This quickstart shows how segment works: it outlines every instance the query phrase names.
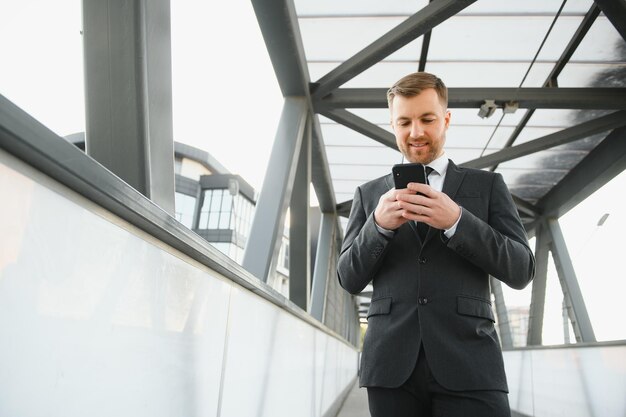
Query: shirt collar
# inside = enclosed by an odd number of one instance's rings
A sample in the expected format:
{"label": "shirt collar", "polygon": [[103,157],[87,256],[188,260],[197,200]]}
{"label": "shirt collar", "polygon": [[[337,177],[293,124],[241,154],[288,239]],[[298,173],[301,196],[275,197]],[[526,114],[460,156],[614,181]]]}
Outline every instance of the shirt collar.
{"label": "shirt collar", "polygon": [[444,175],[447,170],[449,162],[449,161],[444,151],[442,155],[427,165],[431,167],[438,174],[442,176]]}

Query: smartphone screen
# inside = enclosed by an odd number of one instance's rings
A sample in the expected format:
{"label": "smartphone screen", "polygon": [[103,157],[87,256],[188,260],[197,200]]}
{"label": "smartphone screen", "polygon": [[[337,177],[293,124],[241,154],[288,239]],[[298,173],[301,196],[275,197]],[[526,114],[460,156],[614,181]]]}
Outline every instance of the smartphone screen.
{"label": "smartphone screen", "polygon": [[392,172],[394,180],[395,189],[402,189],[407,188],[408,183],[413,182],[426,183],[426,179],[425,166],[419,163],[409,163],[405,164],[397,164],[392,167]]}

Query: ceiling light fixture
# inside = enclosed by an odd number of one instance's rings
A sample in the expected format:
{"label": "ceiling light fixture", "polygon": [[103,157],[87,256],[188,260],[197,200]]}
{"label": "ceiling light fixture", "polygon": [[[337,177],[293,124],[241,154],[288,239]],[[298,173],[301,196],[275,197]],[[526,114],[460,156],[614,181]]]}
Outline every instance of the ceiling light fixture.
{"label": "ceiling light fixture", "polygon": [[515,101],[509,101],[504,104],[503,113],[506,114],[512,114],[516,112],[519,107],[519,103]]}
{"label": "ceiling light fixture", "polygon": [[480,107],[478,114],[479,117],[483,118],[487,118],[493,115],[497,107],[495,103],[495,100],[485,100],[483,104]]}

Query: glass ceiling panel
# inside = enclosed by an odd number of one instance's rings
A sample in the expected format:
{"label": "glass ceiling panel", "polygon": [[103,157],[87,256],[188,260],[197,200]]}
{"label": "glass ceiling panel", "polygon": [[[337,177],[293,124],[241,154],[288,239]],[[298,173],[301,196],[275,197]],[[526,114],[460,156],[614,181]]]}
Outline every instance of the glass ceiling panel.
{"label": "glass ceiling panel", "polygon": [[526,126],[520,133],[515,141],[514,145],[519,145],[545,136],[562,130],[561,128],[547,127],[538,127]]}
{"label": "glass ceiling panel", "polygon": [[[516,63],[502,62],[465,62],[461,63],[457,62],[429,62],[426,66],[426,70],[438,75],[445,82],[448,87],[518,87],[528,69],[530,63],[520,62]],[[541,87],[554,66],[554,63],[535,63],[532,68],[524,85],[526,87]]]}
{"label": "glass ceiling panel", "polygon": [[566,65],[558,78],[559,87],[611,87],[626,86],[626,63],[609,64],[579,63],[571,63]]}
{"label": "glass ceiling panel", "polygon": [[412,14],[429,4],[427,0],[387,0],[383,2],[379,0],[317,0],[313,1],[309,0],[295,0],[295,4],[298,16],[350,16],[377,15],[381,16],[408,15]]}
{"label": "glass ceiling panel", "polygon": [[390,124],[390,114],[389,109],[385,108],[383,109],[348,109],[349,111],[362,118],[380,126],[384,128]]}
{"label": "glass ceiling panel", "polygon": [[[321,125],[324,142],[327,146],[370,146],[385,147],[379,143],[379,142],[349,128],[339,124],[326,124]],[[386,127],[382,126],[380,127],[384,128]]]}
{"label": "glass ceiling panel", "polygon": [[529,119],[528,126],[543,127],[563,127],[570,126],[583,122],[581,121],[576,121],[580,112],[579,110],[563,109],[537,109]]}
{"label": "glass ceiling panel", "polygon": [[[558,60],[566,49],[570,41],[575,34],[580,25],[583,20],[584,16],[564,16],[562,13],[558,18],[540,51],[537,57],[537,62],[554,61]],[[540,43],[537,43],[533,52],[533,57],[541,45]],[[546,28],[546,32],[542,33],[542,40],[547,32]],[[551,25],[553,19],[552,15],[549,20]]]}
{"label": "glass ceiling panel", "polygon": [[552,148],[554,150],[571,150],[584,151],[589,152],[599,144],[608,134],[608,132],[604,132],[571,142]]}
{"label": "glass ceiling panel", "polygon": [[497,170],[503,177],[506,183],[518,187],[526,187],[535,184],[544,186],[547,185],[553,186],[554,184],[559,182],[568,171],[563,169],[552,169],[544,168],[540,170],[532,169],[521,169],[503,168],[499,166]]}
{"label": "glass ceiling panel", "polygon": [[[418,70],[418,61],[414,62],[385,62],[379,63],[342,85],[341,88],[389,88],[393,82],[410,73]],[[339,63],[309,63],[309,72],[312,80],[317,80],[336,67]]]}
{"label": "glass ceiling panel", "polygon": [[[516,1],[489,0],[481,0],[474,3],[462,11],[460,14],[510,14],[523,15],[546,14],[555,15],[561,4],[561,1],[532,0]],[[591,0],[568,0],[563,13],[575,13],[577,14],[584,13],[591,7]]]}
{"label": "glass ceiling panel", "polygon": [[564,151],[549,149],[540,152],[504,162],[499,165],[503,168],[542,169],[549,167],[553,169],[564,169],[568,170],[575,166],[588,152],[582,151]]}
{"label": "glass ceiling panel", "polygon": [[[301,18],[299,22],[306,57],[307,61],[319,61],[323,62],[334,61],[344,61],[360,51],[405,20],[405,17],[368,17],[364,18]],[[388,60],[410,60],[419,58],[421,47],[421,39],[417,39],[389,56]]]}
{"label": "glass ceiling panel", "polygon": [[446,148],[472,148],[477,149],[480,151],[485,147],[493,131],[493,128],[480,126],[462,126],[451,124],[446,135]]}
{"label": "glass ceiling panel", "polygon": [[[429,52],[429,59],[437,61],[496,61],[500,62],[515,61],[526,61],[530,62],[536,53],[553,20],[553,16],[525,16],[522,25],[518,16],[455,16],[440,24],[433,30]],[[580,22],[582,18],[573,17],[561,17],[558,21],[558,35],[551,36],[542,49],[542,60],[557,61]]]}
{"label": "glass ceiling panel", "polygon": [[448,158],[454,161],[457,165],[480,157],[481,149],[462,148],[458,148],[446,147],[446,154]]}
{"label": "glass ceiling panel", "polygon": [[625,42],[611,23],[604,15],[600,15],[589,30],[585,37],[581,42],[572,56],[569,62],[609,61],[625,62],[626,58]]}
{"label": "glass ceiling panel", "polygon": [[[409,15],[414,13],[427,5],[428,0],[388,0],[384,2],[377,0],[318,0],[314,1],[308,0],[294,0],[298,16],[328,16],[399,15]],[[517,15],[538,14],[547,14],[554,15],[560,6],[560,2],[540,0],[528,0],[517,2],[497,0],[479,0],[459,13],[463,15],[468,14],[513,14]],[[583,14],[591,7],[591,0],[568,0],[564,10],[562,14]]]}
{"label": "glass ceiling panel", "polygon": [[513,133],[515,128],[508,126],[501,126],[492,132],[489,141],[488,147],[486,148],[484,153],[485,155],[493,152],[494,151],[501,150],[506,144]]}
{"label": "glass ceiling panel", "polygon": [[575,126],[587,121],[595,119],[614,112],[609,110],[568,110],[546,109],[537,109],[527,124],[528,127],[551,127],[560,129]]}
{"label": "glass ceiling panel", "polygon": [[[442,63],[429,61],[425,69],[441,77],[448,87],[518,87],[529,65],[525,63],[475,63],[467,62]],[[402,77],[418,70],[418,61],[410,62],[382,62],[375,65],[344,84],[341,88],[388,88],[396,81]],[[525,87],[541,87],[555,64],[535,64],[525,83]],[[339,63],[309,63],[309,72],[312,80],[317,80],[336,67]]]}
{"label": "glass ceiling panel", "polygon": [[[501,119],[502,114],[502,110],[497,110],[490,118],[481,118],[478,114],[478,109],[473,108],[469,109],[454,108],[450,109],[451,115],[451,125],[465,125],[488,126],[495,127]],[[514,113],[505,114],[499,126],[517,126],[523,117],[526,109],[519,109]]]}

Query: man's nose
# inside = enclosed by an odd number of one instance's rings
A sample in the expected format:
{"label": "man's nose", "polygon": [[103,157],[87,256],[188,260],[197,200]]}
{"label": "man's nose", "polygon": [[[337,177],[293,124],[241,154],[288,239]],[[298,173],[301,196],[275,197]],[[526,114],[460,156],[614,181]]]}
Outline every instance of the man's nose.
{"label": "man's nose", "polygon": [[423,129],[421,123],[417,122],[413,122],[411,125],[411,137],[418,138],[422,136],[423,136]]}

